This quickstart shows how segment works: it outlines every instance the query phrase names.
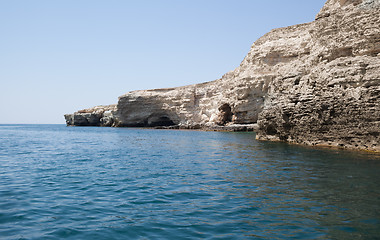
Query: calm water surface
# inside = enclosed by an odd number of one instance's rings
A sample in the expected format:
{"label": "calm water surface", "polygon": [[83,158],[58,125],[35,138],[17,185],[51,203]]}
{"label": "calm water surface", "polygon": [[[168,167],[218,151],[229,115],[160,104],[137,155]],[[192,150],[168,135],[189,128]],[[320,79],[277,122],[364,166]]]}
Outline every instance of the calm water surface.
{"label": "calm water surface", "polygon": [[60,125],[0,125],[0,239],[226,239],[380,239],[380,155],[326,149],[315,149],[276,143],[256,141],[254,133],[232,133],[111,128],[67,127]]}

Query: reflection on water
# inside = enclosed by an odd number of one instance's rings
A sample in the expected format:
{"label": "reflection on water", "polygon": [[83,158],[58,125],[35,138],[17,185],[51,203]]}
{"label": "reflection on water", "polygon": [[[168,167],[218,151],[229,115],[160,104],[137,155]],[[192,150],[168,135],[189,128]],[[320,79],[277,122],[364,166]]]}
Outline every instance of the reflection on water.
{"label": "reflection on water", "polygon": [[379,155],[331,149],[315,149],[279,143],[257,142],[249,138],[245,138],[252,144],[231,144],[227,146],[235,155],[227,178],[237,184],[233,187],[249,200],[253,207],[261,209],[260,215],[253,214],[251,224],[266,230],[262,232],[271,231],[278,232],[279,221],[283,230],[287,233],[292,232],[291,236],[298,237],[297,233],[302,232],[307,228],[311,238],[317,237],[335,239],[368,239],[380,235],[380,192],[379,185],[380,177],[379,172],[380,160]]}
{"label": "reflection on water", "polygon": [[286,144],[256,141],[254,133],[232,133],[135,129],[95,128],[69,128],[58,125],[3,125],[0,129],[0,236],[6,239],[60,239],[64,238],[89,239],[243,239],[376,239],[380,234],[380,155],[329,149],[316,149]]}

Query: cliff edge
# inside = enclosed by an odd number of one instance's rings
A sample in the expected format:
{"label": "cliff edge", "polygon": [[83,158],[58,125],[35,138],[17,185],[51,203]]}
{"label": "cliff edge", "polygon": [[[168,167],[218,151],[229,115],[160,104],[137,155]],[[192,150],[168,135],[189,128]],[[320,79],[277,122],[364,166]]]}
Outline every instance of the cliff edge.
{"label": "cliff edge", "polygon": [[256,41],[239,67],[215,81],[175,88],[135,91],[120,96],[116,105],[100,106],[65,115],[67,125],[86,126],[147,127],[216,128],[247,129],[251,129],[258,124],[257,139],[281,141],[311,145],[323,145],[380,152],[380,0],[328,0],[313,22],[273,30]]}

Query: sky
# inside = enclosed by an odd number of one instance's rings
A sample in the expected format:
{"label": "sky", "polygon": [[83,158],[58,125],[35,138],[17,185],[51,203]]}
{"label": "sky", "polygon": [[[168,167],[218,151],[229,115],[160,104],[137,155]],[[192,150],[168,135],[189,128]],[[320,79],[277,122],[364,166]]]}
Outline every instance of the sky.
{"label": "sky", "polygon": [[268,1],[256,0],[69,0],[62,1],[41,0],[0,0],[0,124],[64,124],[64,114],[99,105],[117,104],[117,97],[129,91],[180,86],[215,80],[227,72],[237,68],[254,42],[260,37],[272,29],[313,21],[326,0],[272,0]]}

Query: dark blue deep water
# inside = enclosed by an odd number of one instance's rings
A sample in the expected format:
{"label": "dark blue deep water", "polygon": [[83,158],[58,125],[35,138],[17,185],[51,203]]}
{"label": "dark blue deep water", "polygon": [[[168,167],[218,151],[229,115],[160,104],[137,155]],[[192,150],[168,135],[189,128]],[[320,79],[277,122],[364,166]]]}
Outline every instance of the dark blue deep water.
{"label": "dark blue deep water", "polygon": [[0,239],[210,239],[380,239],[380,156],[372,154],[328,149],[316,149],[285,144],[256,141],[254,133],[235,133],[114,128],[68,127],[62,125],[0,125]]}

